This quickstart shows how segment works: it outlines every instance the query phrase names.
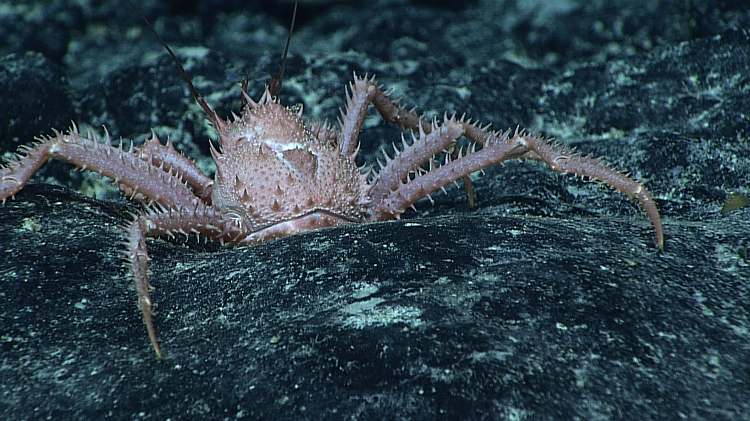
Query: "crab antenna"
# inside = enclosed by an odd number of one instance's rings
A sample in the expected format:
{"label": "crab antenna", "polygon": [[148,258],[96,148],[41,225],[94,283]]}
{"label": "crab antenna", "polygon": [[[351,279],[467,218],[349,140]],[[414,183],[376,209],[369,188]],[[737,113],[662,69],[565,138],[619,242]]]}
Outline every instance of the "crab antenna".
{"label": "crab antenna", "polygon": [[126,0],[131,6],[140,16],[152,32],[166,49],[175,61],[182,72],[188,84],[191,91],[199,104],[209,115],[212,119],[216,118],[216,114],[208,105],[194,86],[188,74],[184,68],[181,62],[177,57],[172,50],[153,27],[145,16],[137,6],[130,0]]}
{"label": "crab antenna", "polygon": [[288,52],[294,28],[296,17],[298,2],[299,1],[295,0],[292,18],[289,33],[284,52],[281,69],[277,78],[277,82],[275,85],[275,90],[272,85],[271,91],[274,97],[278,97],[281,89],[285,68]]}

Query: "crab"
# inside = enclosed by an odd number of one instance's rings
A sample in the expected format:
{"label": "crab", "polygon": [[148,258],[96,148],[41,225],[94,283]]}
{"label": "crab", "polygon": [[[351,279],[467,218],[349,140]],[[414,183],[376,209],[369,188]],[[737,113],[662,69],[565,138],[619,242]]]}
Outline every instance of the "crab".
{"label": "crab", "polygon": [[[337,125],[303,119],[303,107],[284,107],[268,87],[257,103],[248,95],[246,84],[242,87],[243,110],[224,120],[196,95],[219,138],[219,147],[210,146],[216,169],[214,180],[200,171],[193,161],[177,151],[169,139],[163,144],[154,132],[140,147],[113,146],[108,132],[103,142],[89,132],[81,134],[75,124],[65,133],[55,131],[54,135],[37,138],[35,144],[24,146],[0,170],[0,202],[15,195],[49,158],[65,161],[113,179],[120,189],[141,207],[125,225],[126,237],[124,252],[137,290],[138,303],[153,348],[159,360],[163,358],[155,332],[148,274],[147,237],[194,233],[230,246],[251,245],[307,231],[346,224],[397,219],[418,200],[477,171],[509,159],[528,159],[544,162],[557,172],[575,174],[605,183],[640,202],[653,223],[659,250],[664,242],[660,216],[651,194],[640,182],[590,156],[584,156],[547,139],[519,129],[495,132],[464,117],[445,116],[440,120],[429,121],[400,105],[371,77],[355,75],[347,91],[346,107]],[[411,141],[404,141],[376,170],[370,165],[358,166],[355,162],[359,149],[358,136],[370,105],[374,105],[384,120],[412,131]],[[461,136],[470,139],[468,148],[456,145]]]}

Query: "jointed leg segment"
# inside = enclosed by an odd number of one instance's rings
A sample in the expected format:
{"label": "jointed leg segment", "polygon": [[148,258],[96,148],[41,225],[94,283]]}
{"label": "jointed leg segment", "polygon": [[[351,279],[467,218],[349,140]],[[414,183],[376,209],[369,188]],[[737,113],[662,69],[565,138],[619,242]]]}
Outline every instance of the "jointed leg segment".
{"label": "jointed leg segment", "polygon": [[149,200],[163,205],[191,207],[196,203],[197,197],[169,167],[162,166],[160,171],[153,166],[136,151],[112,146],[108,133],[105,143],[101,143],[92,135],[82,136],[74,125],[66,135],[56,131],[56,136],[40,138],[38,143],[30,147],[22,147],[19,155],[5,167],[0,167],[0,200],[4,200],[18,192],[29,180],[34,173],[50,158],[71,163],[82,169],[87,169],[111,178],[126,191],[132,195],[139,194]]}
{"label": "jointed leg segment", "polygon": [[[608,166],[599,159],[584,156],[555,145],[546,139],[528,134],[521,130],[501,132],[489,131],[464,119],[446,118],[442,125],[429,124],[412,110],[401,107],[374,83],[374,79],[359,78],[355,76],[355,81],[351,88],[352,92],[348,99],[342,133],[350,133],[351,130],[344,131],[348,121],[361,121],[368,106],[371,102],[385,120],[411,130],[419,131],[420,135],[411,145],[406,145],[376,176],[371,194],[376,198],[386,198],[373,211],[378,215],[390,215],[396,217],[415,202],[426,195],[474,172],[509,159],[531,159],[545,162],[556,172],[575,174],[606,183],[629,197],[638,199],[651,219],[655,230],[658,248],[662,249],[664,244],[662,224],[654,200],[642,183]],[[466,150],[465,155],[456,159],[447,158],[444,164],[434,169],[433,157],[437,154],[448,151],[462,135],[483,148],[475,150],[473,146]],[[412,180],[406,168],[414,168],[415,161],[419,165],[429,162],[430,170],[424,174],[416,174]]]}

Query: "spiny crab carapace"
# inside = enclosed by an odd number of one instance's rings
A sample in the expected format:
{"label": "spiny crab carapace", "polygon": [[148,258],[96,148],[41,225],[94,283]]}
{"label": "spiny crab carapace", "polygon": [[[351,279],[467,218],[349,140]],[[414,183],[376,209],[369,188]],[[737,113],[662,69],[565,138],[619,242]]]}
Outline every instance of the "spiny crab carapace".
{"label": "spiny crab carapace", "polygon": [[[213,180],[201,172],[192,161],[176,151],[169,140],[164,144],[154,135],[141,146],[125,149],[111,145],[109,137],[102,143],[89,133],[84,136],[74,126],[67,132],[37,139],[37,143],[22,147],[17,155],[0,169],[0,201],[16,194],[49,158],[55,158],[112,178],[126,195],[143,206],[127,225],[126,256],[134,278],[139,304],[154,351],[162,358],[154,329],[148,279],[148,256],[145,238],[180,233],[196,233],[232,246],[253,244],[319,228],[397,218],[418,200],[443,187],[482,169],[509,159],[528,159],[542,161],[558,172],[575,174],[603,182],[640,201],[653,223],[658,249],[663,247],[663,232],[659,214],[652,197],[641,183],[597,159],[581,155],[521,130],[494,132],[464,118],[446,117],[440,122],[427,122],[413,111],[400,106],[372,78],[355,76],[348,92],[346,107],[337,127],[318,121],[307,123],[302,119],[302,108],[285,108],[267,89],[258,102],[252,101],[243,86],[242,92],[244,105],[241,115],[225,120],[201,102],[218,134],[220,149],[211,148],[217,174]],[[376,171],[354,164],[359,149],[358,136],[370,105],[374,105],[385,120],[419,133],[406,142]],[[471,147],[459,148],[456,142],[462,137],[469,138]]]}

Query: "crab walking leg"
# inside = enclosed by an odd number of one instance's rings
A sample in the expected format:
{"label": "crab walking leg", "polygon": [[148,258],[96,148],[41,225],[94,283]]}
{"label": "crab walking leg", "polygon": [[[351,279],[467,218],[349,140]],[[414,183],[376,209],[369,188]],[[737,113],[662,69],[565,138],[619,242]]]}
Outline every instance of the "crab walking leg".
{"label": "crab walking leg", "polygon": [[[405,128],[416,130],[423,126],[429,126],[426,121],[414,112],[414,109],[408,110],[390,98],[388,94],[379,87],[375,85],[370,81],[366,81],[368,84],[367,89],[375,91],[371,95],[373,104],[384,120]],[[429,134],[427,127],[424,128],[425,132]]]}
{"label": "crab walking leg", "polygon": [[487,139],[484,148],[436,168],[431,168],[429,172],[405,183],[399,188],[393,191],[376,209],[376,213],[397,216],[422,197],[458,179],[492,165],[500,163],[506,160],[524,157],[541,160],[548,164],[554,171],[575,174],[604,182],[632,198],[637,198],[651,219],[656,233],[657,247],[663,249],[664,242],[662,226],[658,211],[651,196],[641,183],[603,164],[599,160],[566,151],[557,147],[546,140],[517,131],[511,137],[509,131],[500,134],[495,134]]}
{"label": "crab walking leg", "polygon": [[415,170],[438,154],[445,151],[454,144],[463,134],[463,127],[453,119],[446,119],[443,125],[439,126],[435,123],[430,126],[428,135],[420,126],[419,138],[414,140],[412,144],[408,145],[404,142],[404,148],[400,151],[396,148],[397,154],[391,158],[384,152],[387,163],[375,177],[373,187],[369,194],[372,199],[379,200],[387,196],[394,190],[398,189],[409,177]]}
{"label": "crab walking leg", "polygon": [[25,152],[25,155],[12,160],[4,166],[0,166],[0,201],[3,201],[19,192],[37,170],[45,163],[50,155],[51,143],[43,143],[34,148],[30,148],[22,146],[20,150]]}
{"label": "crab walking leg", "polygon": [[156,336],[153,321],[153,305],[150,295],[150,285],[148,281],[149,270],[148,265],[149,260],[145,238],[166,235],[197,233],[211,239],[237,245],[258,227],[249,227],[240,222],[229,219],[224,215],[217,213],[214,208],[199,202],[191,209],[185,208],[168,210],[149,208],[143,213],[135,215],[133,221],[127,225],[127,239],[124,252],[130,267],[138,297],[138,306],[142,313],[151,342],[158,358],[163,358]]}
{"label": "crab walking leg", "polygon": [[[513,156],[507,156],[502,152],[498,155],[492,156],[483,149],[480,156],[485,156],[485,165],[481,165],[469,172],[459,171],[465,175],[457,177],[449,176],[451,182],[464,177],[473,172],[502,161],[513,158],[525,158],[539,160],[548,164],[553,170],[563,173],[571,173],[603,182],[632,198],[637,198],[652,221],[657,241],[657,247],[661,250],[664,244],[663,229],[659,213],[652,196],[642,183],[606,165],[600,160],[568,151],[551,144],[548,140],[532,136],[516,131],[513,137],[506,141],[513,143],[518,140],[518,145],[511,146],[505,153],[513,152]],[[408,110],[389,98],[389,96],[378,87],[366,80],[368,90],[374,90],[371,101],[384,119],[405,128],[416,130],[425,126],[425,132],[430,133],[424,120],[412,110]],[[459,122],[463,127],[465,137],[481,145],[485,145],[485,149],[500,138],[507,137],[508,132],[498,135],[461,118]],[[436,170],[435,173],[443,174],[458,166],[459,159]],[[429,182],[424,187],[426,192],[429,193],[447,184],[445,183],[427,192],[427,188],[441,183]],[[392,203],[397,208],[391,208],[388,212],[397,210],[402,206],[403,198]],[[441,180],[440,176],[430,174],[418,178],[430,177],[427,180]],[[468,166],[475,167],[474,162],[480,157],[472,157]],[[406,199],[407,207],[414,203]],[[467,158],[476,154],[469,154]],[[496,149],[495,145],[490,149]]]}
{"label": "crab walking leg", "polygon": [[[422,117],[415,113],[414,109],[408,110],[390,98],[388,94],[368,80],[363,82],[367,83],[367,89],[375,91],[368,96],[384,120],[405,128],[412,130],[423,130],[427,134],[431,133],[432,127]],[[457,122],[463,126],[465,136],[475,142],[483,145],[494,134],[485,130],[489,125],[482,128],[461,117]]]}
{"label": "crab walking leg", "polygon": [[397,217],[421,198],[467,175],[508,159],[516,158],[525,152],[522,145],[514,138],[507,141],[507,133],[501,136],[503,141],[444,164],[438,167],[434,167],[434,161],[430,160],[430,167],[429,171],[401,184],[399,188],[391,191],[388,197],[378,204],[373,211],[377,215],[384,215],[392,217]]}
{"label": "crab walking leg", "polygon": [[359,132],[362,125],[366,117],[367,110],[374,97],[377,93],[382,91],[374,85],[374,77],[370,79],[364,78],[358,78],[355,72],[354,77],[354,82],[349,84],[349,89],[346,96],[347,100],[345,110],[341,112],[340,131],[339,141],[341,153],[346,156],[352,156],[357,149]]}
{"label": "crab walking leg", "polygon": [[154,314],[152,304],[150,297],[150,285],[148,281],[148,262],[149,258],[145,241],[143,218],[139,216],[128,227],[128,237],[125,254],[128,260],[138,297],[138,304],[143,316],[143,320],[146,325],[149,337],[158,358],[163,360],[163,355],[160,350],[156,336],[152,318]]}
{"label": "crab walking leg", "polygon": [[[518,136],[529,151],[517,158],[524,159],[531,159],[545,162],[552,169],[557,172],[574,174],[603,182],[631,198],[635,198],[639,201],[651,220],[654,227],[658,250],[663,249],[664,243],[662,222],[657,208],[652,196],[643,183],[607,165],[602,159],[583,155],[552,143],[547,139],[527,135],[517,130],[514,137]],[[465,131],[465,136],[475,142],[483,145],[492,140],[495,134],[468,122],[463,122]]]}
{"label": "crab walking leg", "polygon": [[0,201],[16,194],[28,182],[31,177],[48,159],[52,158],[71,163],[82,169],[87,169],[111,178],[133,194],[137,193],[144,196],[150,200],[164,205],[193,207],[198,199],[180,178],[168,172],[152,166],[133,151],[111,146],[108,133],[105,143],[100,143],[93,135],[83,136],[79,134],[77,129],[74,125],[66,135],[56,131],[56,136],[39,138],[40,142],[31,147],[25,146],[21,147],[21,153],[0,169]]}
{"label": "crab walking leg", "polygon": [[[524,134],[523,131],[517,130],[514,137],[519,137],[528,151],[517,158],[544,161],[553,170],[562,173],[570,173],[603,182],[631,198],[637,198],[651,220],[654,227],[658,250],[664,249],[663,228],[659,213],[653,198],[643,183],[609,166],[599,158],[584,156],[579,153],[569,150],[562,146],[557,146],[546,139]],[[473,124],[463,122],[465,131],[465,136],[477,143],[484,145],[495,138],[495,134]]]}
{"label": "crab walking leg", "polygon": [[[398,105],[396,101],[391,100],[387,93],[375,84],[375,78],[358,78],[355,72],[354,82],[350,83],[346,107],[341,124],[341,139],[342,149],[347,151],[355,148],[357,138],[368,107],[372,103],[385,120],[403,127],[419,132],[419,137],[410,145],[403,142],[403,151],[396,150],[397,156],[391,159],[384,153],[389,162],[378,175],[376,185],[369,195],[376,199],[380,199],[406,179],[409,173],[435,155],[447,151],[462,134],[456,134],[456,122],[454,118],[445,118],[444,125],[431,124],[414,113]],[[468,176],[462,178],[469,197],[469,204],[473,206],[473,193],[470,180]],[[433,134],[433,130],[440,130],[441,134]],[[414,164],[411,168],[406,162]],[[459,124],[467,125],[461,120]]]}
{"label": "crab walking leg", "polygon": [[156,134],[152,130],[151,138],[147,138],[142,146],[135,148],[136,153],[144,160],[151,163],[156,167],[162,167],[168,172],[174,172],[177,177],[183,180],[199,194],[203,197],[212,185],[214,181],[207,176],[195,165],[194,161],[186,157],[183,153],[177,152],[174,148],[171,139],[167,138],[166,145],[162,144]]}
{"label": "crab walking leg", "polygon": [[375,84],[375,78],[359,78],[354,74],[354,83],[350,83],[347,98],[346,110],[342,114],[340,143],[348,145],[344,150],[355,149],[359,129],[366,117],[366,111],[370,104],[374,105],[384,120],[405,128],[421,132],[428,135],[436,128],[412,110],[407,110],[389,97],[388,93],[382,90],[380,86]]}
{"label": "crab walking leg", "polygon": [[657,246],[660,250],[664,247],[663,229],[659,213],[652,196],[642,183],[604,164],[601,159],[583,155],[557,147],[547,140],[517,133],[517,136],[524,147],[528,149],[530,153],[521,157],[523,158],[536,159],[545,162],[555,171],[563,173],[570,173],[597,180],[607,184],[631,198],[637,198],[652,221],[657,239]]}

